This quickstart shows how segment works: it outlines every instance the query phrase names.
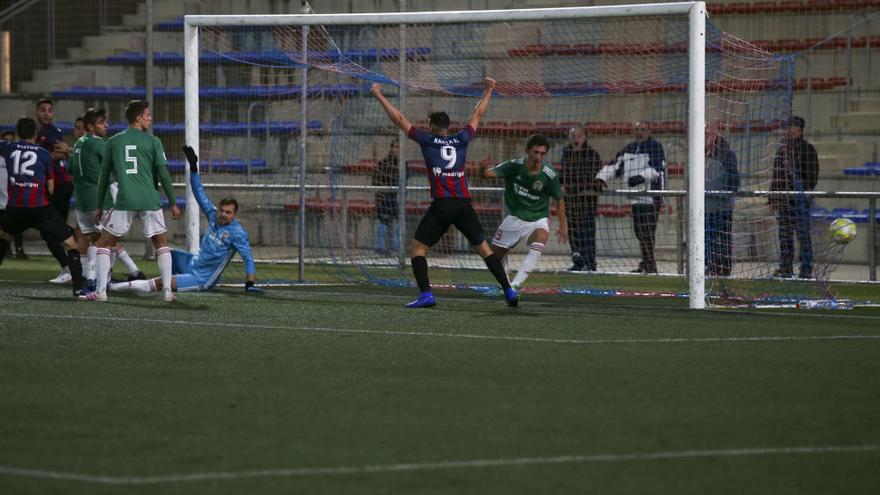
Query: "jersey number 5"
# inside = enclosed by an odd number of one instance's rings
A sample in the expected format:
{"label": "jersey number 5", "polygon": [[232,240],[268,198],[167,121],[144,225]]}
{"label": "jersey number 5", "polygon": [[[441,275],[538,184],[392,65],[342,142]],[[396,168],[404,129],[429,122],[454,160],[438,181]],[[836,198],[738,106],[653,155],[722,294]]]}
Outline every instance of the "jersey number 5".
{"label": "jersey number 5", "polygon": [[447,145],[445,145],[440,148],[440,152],[441,158],[447,162],[446,169],[453,168],[456,162],[457,158],[457,153],[455,147]]}
{"label": "jersey number 5", "polygon": [[27,151],[23,152],[20,150],[15,150],[10,155],[13,160],[13,174],[20,175],[34,176],[34,171],[30,169],[37,162],[37,154],[32,151]]}
{"label": "jersey number 5", "polygon": [[138,170],[137,157],[132,154],[132,153],[137,151],[137,145],[125,145],[125,160],[129,165],[126,169],[126,174],[137,174]]}

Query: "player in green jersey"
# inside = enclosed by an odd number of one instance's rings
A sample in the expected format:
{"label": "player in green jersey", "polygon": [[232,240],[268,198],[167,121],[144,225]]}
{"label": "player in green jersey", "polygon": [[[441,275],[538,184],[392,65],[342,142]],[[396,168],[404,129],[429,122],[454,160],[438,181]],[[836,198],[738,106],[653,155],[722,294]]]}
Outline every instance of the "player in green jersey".
{"label": "player in green jersey", "polygon": [[161,198],[156,186],[160,181],[171,205],[171,217],[175,220],[181,216],[180,209],[176,206],[172,184],[163,147],[160,140],[146,131],[152,123],[152,113],[148,102],[143,100],[133,100],[127,106],[124,112],[130,127],[107,140],[97,191],[97,198],[103,198],[107,195],[111,174],[118,183],[118,190],[114,207],[105,218],[101,219],[103,208],[99,204],[95,211],[96,221],[100,221],[103,230],[97,244],[96,260],[97,270],[97,290],[93,299],[106,302],[107,296],[106,288],[109,275],[111,249],[129,230],[134,219],[138,218],[142,221],[144,236],[150,238],[154,245],[161,278],[165,288],[163,296],[166,301],[174,301],[174,296],[171,290],[172,265],[171,251],[167,244],[167,230],[161,204]]}
{"label": "player in green jersey", "polygon": [[[89,284],[94,291],[96,273],[95,264],[96,244],[100,236],[101,226],[95,220],[95,211],[98,206],[97,188],[101,170],[101,165],[105,152],[105,140],[109,126],[104,109],[89,108],[79,120],[83,123],[84,133],[74,144],[68,168],[74,182],[75,210],[77,223],[76,236],[79,252],[88,254],[88,262],[83,264]],[[110,255],[122,262],[129,272],[128,280],[135,280],[147,278],[128,254],[120,243]],[[115,197],[116,185],[111,183],[111,191],[100,203],[105,212],[113,208],[113,197]],[[111,259],[111,269],[116,262]]]}
{"label": "player in green jersey", "polygon": [[567,241],[568,237],[564,197],[558,174],[550,162],[545,160],[549,147],[549,141],[541,134],[533,134],[526,141],[526,157],[509,160],[488,169],[482,168],[483,177],[505,179],[504,199],[508,214],[497,231],[492,241],[492,248],[498,257],[503,259],[509,250],[516,246],[523,238],[527,239],[529,251],[519,268],[511,285],[518,291],[531,271],[535,268],[549,238],[550,197],[555,198],[557,202],[557,213],[560,224],[557,233],[561,241]]}

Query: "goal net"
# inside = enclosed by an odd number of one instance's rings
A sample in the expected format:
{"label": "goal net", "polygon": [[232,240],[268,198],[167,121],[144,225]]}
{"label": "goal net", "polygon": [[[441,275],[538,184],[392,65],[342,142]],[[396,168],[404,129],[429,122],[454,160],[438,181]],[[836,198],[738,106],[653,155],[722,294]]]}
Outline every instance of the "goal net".
{"label": "goal net", "polygon": [[[426,128],[430,111],[447,111],[454,130],[463,127],[483,90],[483,77],[496,78],[498,88],[467,152],[467,176],[474,205],[489,240],[506,214],[502,181],[481,178],[478,169],[524,155],[527,135],[542,134],[552,142],[548,157],[565,187],[570,239],[557,239],[558,213],[552,209],[551,238],[524,291],[597,294],[687,295],[689,262],[704,261],[706,296],[711,303],[800,298],[827,285],[772,277],[780,264],[779,219],[770,197],[775,158],[790,115],[794,63],[705,24],[705,122],[698,131],[706,158],[689,159],[690,78],[689,15],[657,13],[620,16],[621,8],[607,8],[610,16],[559,17],[561,11],[587,12],[592,8],[556,9],[556,18],[480,20],[476,13],[435,13],[436,21],[375,15],[339,16],[186,17],[198,51],[198,110],[187,100],[188,141],[198,140],[204,178],[214,196],[234,195],[241,205],[240,217],[251,238],[262,282],[320,281],[412,285],[407,248],[417,225],[430,203],[426,167],[417,144],[403,137],[368,91],[371,83],[380,83],[385,94],[417,127]],[[452,228],[430,252],[432,284],[477,288],[493,286],[492,276],[461,234]],[[812,275],[820,280],[836,253],[814,234]],[[511,279],[528,248],[523,241],[508,256]],[[691,202],[693,176],[705,179],[703,201]],[[809,201],[796,191],[783,198],[809,213]],[[689,208],[705,208],[698,227],[689,231]],[[595,177],[605,167],[610,174],[602,192]],[[224,280],[240,281],[240,268],[227,271]],[[706,242],[697,250],[697,232]],[[189,52],[187,71],[196,65]]]}

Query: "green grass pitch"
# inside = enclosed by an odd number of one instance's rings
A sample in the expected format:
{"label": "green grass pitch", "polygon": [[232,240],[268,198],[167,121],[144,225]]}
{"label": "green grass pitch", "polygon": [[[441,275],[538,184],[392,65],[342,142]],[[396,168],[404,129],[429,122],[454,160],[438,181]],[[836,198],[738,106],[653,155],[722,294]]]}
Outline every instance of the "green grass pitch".
{"label": "green grass pitch", "polygon": [[[684,299],[526,295],[518,309],[468,291],[439,291],[436,309],[404,310],[414,290],[353,286],[317,286],[270,290],[256,298],[233,288],[180,296],[176,304],[163,303],[158,295],[117,295],[105,304],[73,301],[68,290],[45,283],[54,273],[50,261],[7,262],[0,269],[0,493],[128,494],[411,493],[463,494],[560,493],[880,494],[880,311],[688,310]],[[853,288],[866,299],[880,300],[876,287]]]}

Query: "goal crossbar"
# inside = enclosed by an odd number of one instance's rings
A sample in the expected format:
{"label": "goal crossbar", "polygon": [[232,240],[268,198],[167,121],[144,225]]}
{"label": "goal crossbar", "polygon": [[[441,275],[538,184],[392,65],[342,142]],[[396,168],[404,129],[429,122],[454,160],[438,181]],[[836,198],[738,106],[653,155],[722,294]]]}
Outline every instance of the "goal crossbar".
{"label": "goal crossbar", "polygon": [[550,8],[498,10],[459,11],[330,14],[283,14],[238,16],[234,15],[186,15],[183,22],[192,26],[265,26],[288,25],[368,25],[445,23],[553,20],[579,18],[620,17],[655,15],[688,15],[691,10],[705,2],[671,2],[667,3],[632,5]]}

